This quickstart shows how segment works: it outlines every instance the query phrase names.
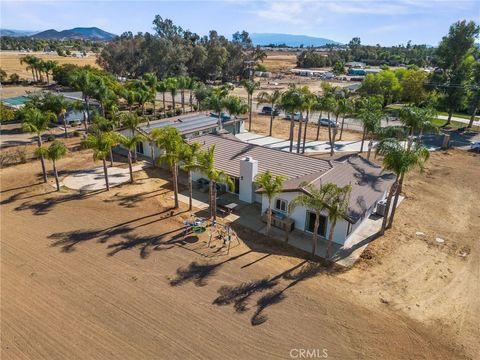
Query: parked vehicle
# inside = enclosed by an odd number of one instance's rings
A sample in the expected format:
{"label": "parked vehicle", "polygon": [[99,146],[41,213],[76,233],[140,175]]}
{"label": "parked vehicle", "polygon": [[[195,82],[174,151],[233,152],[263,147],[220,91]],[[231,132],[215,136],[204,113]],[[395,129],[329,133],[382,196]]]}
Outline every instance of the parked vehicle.
{"label": "parked vehicle", "polygon": [[[301,117],[301,116],[300,112],[295,112],[293,115],[293,120],[295,121],[299,121]],[[291,120],[292,119],[292,115],[291,114],[287,112],[286,114],[285,112],[285,117],[287,120]]]}
{"label": "parked vehicle", "polygon": [[327,119],[328,118],[320,118],[319,121],[321,126],[327,126],[338,127],[338,123],[335,122],[335,121]]}
{"label": "parked vehicle", "polygon": [[261,111],[261,114],[266,115],[272,115],[272,112],[274,116],[278,116],[279,114],[279,110],[277,108],[273,109],[272,108],[271,106],[264,106]]}
{"label": "parked vehicle", "polygon": [[475,151],[480,152],[480,141],[476,141],[478,142],[472,143],[471,148],[471,149]]}

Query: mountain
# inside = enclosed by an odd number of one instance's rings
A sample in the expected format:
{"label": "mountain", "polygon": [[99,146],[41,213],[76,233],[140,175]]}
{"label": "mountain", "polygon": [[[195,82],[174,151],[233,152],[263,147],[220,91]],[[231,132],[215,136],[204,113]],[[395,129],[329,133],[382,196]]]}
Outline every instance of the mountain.
{"label": "mountain", "polygon": [[71,29],[60,31],[53,29],[46,30],[36,34],[31,37],[42,39],[84,39],[106,41],[112,40],[116,35],[107,32],[96,27],[84,28],[79,27]]}
{"label": "mountain", "polygon": [[275,33],[253,33],[249,35],[254,45],[258,45],[265,46],[272,44],[279,45],[284,44],[288,46],[294,47],[298,47],[302,45],[306,47],[309,46],[313,46],[315,47],[327,45],[327,44],[340,45],[341,43],[328,39],[323,38],[300,35],[283,34]]}
{"label": "mountain", "polygon": [[36,33],[36,31],[22,30],[4,29],[0,29],[0,36],[19,37],[32,35]]}

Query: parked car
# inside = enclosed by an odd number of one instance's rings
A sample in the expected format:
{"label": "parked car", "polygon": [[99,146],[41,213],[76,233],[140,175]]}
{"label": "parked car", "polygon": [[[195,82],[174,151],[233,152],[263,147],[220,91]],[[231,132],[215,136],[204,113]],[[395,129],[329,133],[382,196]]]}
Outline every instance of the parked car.
{"label": "parked car", "polygon": [[480,141],[478,141],[471,144],[471,149],[475,151],[480,152]]}
{"label": "parked car", "polygon": [[321,126],[327,126],[338,127],[338,123],[335,122],[335,121],[325,118],[320,118],[319,121]]}
{"label": "parked car", "polygon": [[[301,117],[301,116],[300,112],[295,112],[293,115],[293,120],[295,121],[299,121]],[[287,112],[286,114],[285,112],[285,117],[287,120],[291,120],[292,119],[292,115],[291,114]]]}
{"label": "parked car", "polygon": [[279,110],[276,108],[272,109],[272,107],[270,106],[264,106],[261,111],[261,114],[266,115],[272,115],[272,112],[274,116],[280,115],[279,114]]}

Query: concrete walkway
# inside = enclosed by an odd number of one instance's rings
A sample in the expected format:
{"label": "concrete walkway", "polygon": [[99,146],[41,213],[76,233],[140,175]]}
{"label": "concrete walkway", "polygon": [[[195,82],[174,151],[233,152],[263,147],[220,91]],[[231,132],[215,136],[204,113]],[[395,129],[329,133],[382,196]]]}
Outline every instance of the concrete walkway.
{"label": "concrete walkway", "polygon": [[[78,172],[63,179],[62,184],[71,189],[83,191],[92,191],[105,189],[105,180],[103,166]],[[129,171],[128,167],[124,168],[116,167],[108,167],[108,176],[110,188],[130,181]],[[151,166],[149,163],[143,162],[141,164],[133,166],[133,170],[134,172],[142,170],[147,167]]]}
{"label": "concrete walkway", "polygon": [[[289,151],[289,140],[285,140],[277,138],[254,133],[252,132],[244,132],[246,133],[237,134],[236,137],[244,142],[253,144],[286,151]],[[359,152],[361,147],[361,140],[353,140],[351,141],[336,141],[334,152]],[[330,152],[331,147],[328,141],[307,141],[306,144],[305,152]],[[364,151],[368,151],[368,141],[365,141],[364,147]],[[293,151],[296,152],[296,141],[294,141]],[[373,142],[375,147],[377,142]]]}

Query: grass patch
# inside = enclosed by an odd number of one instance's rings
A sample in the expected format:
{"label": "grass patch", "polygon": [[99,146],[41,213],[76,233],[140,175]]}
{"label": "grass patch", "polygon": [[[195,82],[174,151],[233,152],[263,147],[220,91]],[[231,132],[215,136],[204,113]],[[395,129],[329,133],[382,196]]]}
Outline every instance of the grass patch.
{"label": "grass patch", "polygon": [[[452,120],[448,128],[452,129],[465,128],[466,128],[468,124],[463,123],[455,121]],[[446,120],[439,119],[435,119],[430,122],[435,126],[440,127],[445,126]],[[476,131],[480,131],[480,127],[475,125],[469,130]]]}
{"label": "grass patch", "polygon": [[[463,119],[470,120],[471,116],[471,115],[466,114],[454,113],[453,112],[452,117],[462,118]],[[439,111],[437,113],[438,115],[447,116],[448,116],[448,114],[447,112]],[[476,116],[475,119],[477,121],[479,121],[480,119],[480,117]]]}

